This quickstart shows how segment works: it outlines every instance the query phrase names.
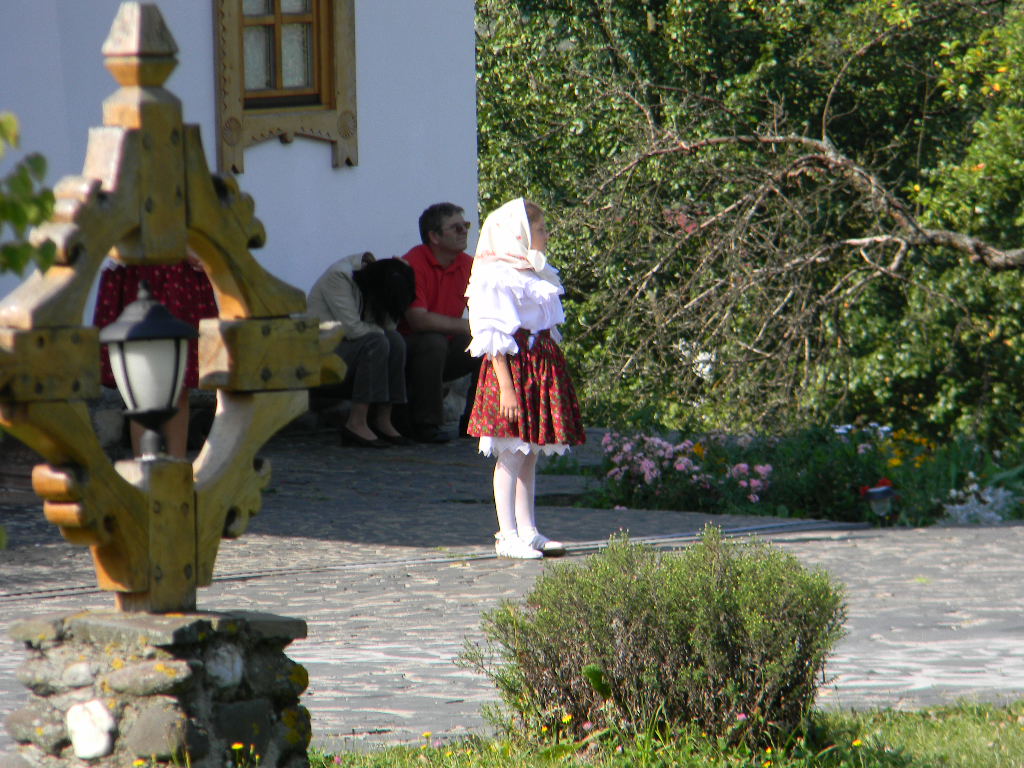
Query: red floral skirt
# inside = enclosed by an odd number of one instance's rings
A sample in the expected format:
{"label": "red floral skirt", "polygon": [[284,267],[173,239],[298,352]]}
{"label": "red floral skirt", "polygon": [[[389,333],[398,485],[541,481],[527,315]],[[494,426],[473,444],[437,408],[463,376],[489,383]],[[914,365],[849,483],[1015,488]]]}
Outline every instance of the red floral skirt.
{"label": "red floral skirt", "polygon": [[514,421],[501,417],[499,407],[500,386],[491,361],[485,356],[481,366],[474,404],[467,430],[468,434],[478,437],[518,438],[528,443],[540,445],[560,444],[581,446],[586,439],[574,386],[569,375],[565,359],[558,345],[546,330],[536,334],[533,345],[529,346],[529,332],[521,328],[515,335],[519,350],[516,354],[507,356],[512,380],[518,398],[519,418]]}

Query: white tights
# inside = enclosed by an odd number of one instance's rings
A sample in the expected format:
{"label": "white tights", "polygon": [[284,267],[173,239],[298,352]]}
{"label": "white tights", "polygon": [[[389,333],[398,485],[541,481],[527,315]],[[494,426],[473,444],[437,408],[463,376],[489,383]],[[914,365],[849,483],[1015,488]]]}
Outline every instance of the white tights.
{"label": "white tights", "polygon": [[513,536],[517,534],[524,539],[532,538],[537,532],[535,520],[535,473],[538,456],[536,452],[525,454],[517,450],[507,450],[499,453],[496,461],[493,478],[493,486],[495,503],[500,533]]}

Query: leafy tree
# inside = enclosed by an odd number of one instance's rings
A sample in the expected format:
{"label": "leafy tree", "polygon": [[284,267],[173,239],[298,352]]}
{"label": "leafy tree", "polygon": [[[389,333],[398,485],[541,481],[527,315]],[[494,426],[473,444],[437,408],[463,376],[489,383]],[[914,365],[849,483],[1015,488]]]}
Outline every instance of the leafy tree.
{"label": "leafy tree", "polygon": [[934,435],[964,430],[996,441],[1017,433],[1024,403],[1019,279],[1012,271],[1024,264],[1020,132],[1022,4],[987,0],[717,1],[689,0],[480,0],[477,5],[481,202],[485,211],[514,195],[527,194],[546,206],[557,227],[551,254],[567,275],[568,353],[581,374],[589,417],[609,422],[647,420],[666,426],[770,428],[802,421],[876,419]]}
{"label": "leafy tree", "polygon": [[[8,174],[0,178],[0,272],[12,270],[20,274],[32,261],[45,269],[54,259],[54,246],[50,241],[37,248],[27,242],[25,238],[30,228],[48,219],[53,211],[54,199],[51,190],[37,186],[43,181],[46,170],[46,160],[39,154],[29,154],[17,163]],[[9,113],[0,112],[0,158],[4,155],[8,147],[17,148],[19,141],[19,126],[16,117]]]}

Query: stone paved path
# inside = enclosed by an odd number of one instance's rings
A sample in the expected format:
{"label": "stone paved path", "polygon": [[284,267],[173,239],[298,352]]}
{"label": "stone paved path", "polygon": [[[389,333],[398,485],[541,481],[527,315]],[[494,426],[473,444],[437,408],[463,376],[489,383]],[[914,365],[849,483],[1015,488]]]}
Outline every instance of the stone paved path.
{"label": "stone paved path", "polygon": [[[489,544],[495,523],[488,497],[490,462],[477,456],[472,441],[371,452],[340,448],[331,432],[291,431],[275,439],[265,452],[273,464],[273,480],[262,510],[243,539],[223,543],[214,585],[200,593],[200,608],[214,610],[250,609],[303,617],[309,624],[309,638],[291,645],[289,654],[309,668],[312,683],[304,699],[314,718],[314,742],[329,748],[418,741],[423,730],[450,737],[485,730],[479,707],[496,697],[486,681],[452,664],[465,638],[478,638],[480,612],[526,592],[547,563],[497,560]],[[592,510],[565,506],[540,509],[541,526],[585,554],[622,528],[665,547],[685,546],[709,519],[735,534],[757,531],[813,567],[824,567],[846,586],[849,606],[848,632],[829,665],[830,682],[819,693],[823,707],[916,706],[967,697],[998,702],[1024,695],[1023,526],[881,530],[748,517],[720,517],[674,512]],[[111,597],[94,590],[88,552],[64,543],[31,498],[7,489],[0,497],[0,523],[8,528],[9,548],[0,552],[0,630],[21,617],[111,606]],[[25,695],[13,674],[23,652],[4,635],[0,640],[0,716],[17,707]],[[543,474],[537,491],[551,499],[580,492],[582,478]],[[596,438],[579,458],[582,463],[597,460]],[[11,745],[0,731],[0,754]]]}

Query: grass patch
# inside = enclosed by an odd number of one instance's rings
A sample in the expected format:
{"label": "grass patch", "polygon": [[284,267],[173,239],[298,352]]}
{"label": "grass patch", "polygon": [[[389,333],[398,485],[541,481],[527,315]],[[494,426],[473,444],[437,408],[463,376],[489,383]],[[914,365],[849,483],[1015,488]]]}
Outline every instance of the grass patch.
{"label": "grass patch", "polygon": [[375,752],[330,754],[315,750],[310,753],[310,768],[495,768],[567,766],[590,766],[594,768],[799,768],[1011,768],[1024,766],[1024,699],[1007,706],[968,703],[909,712],[887,710],[858,713],[814,713],[807,737],[761,748],[731,747],[693,732],[677,732],[665,735],[650,731],[623,741],[607,731],[579,742],[559,742],[554,738],[543,747],[509,740],[472,739],[444,744],[427,737],[421,747],[394,747]]}

